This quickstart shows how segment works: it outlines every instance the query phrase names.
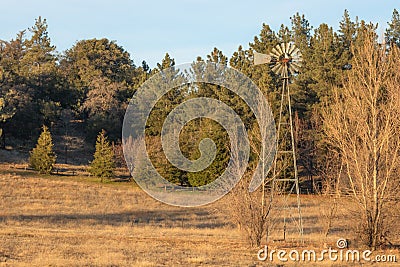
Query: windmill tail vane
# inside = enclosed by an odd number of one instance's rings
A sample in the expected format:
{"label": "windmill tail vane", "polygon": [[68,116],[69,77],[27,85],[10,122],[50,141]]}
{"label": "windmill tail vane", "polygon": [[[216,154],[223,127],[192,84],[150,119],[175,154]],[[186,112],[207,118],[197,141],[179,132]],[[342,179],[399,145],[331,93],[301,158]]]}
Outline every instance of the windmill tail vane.
{"label": "windmill tail vane", "polygon": [[274,47],[269,54],[264,54],[254,51],[253,55],[254,65],[267,64],[271,66],[272,71],[283,78],[287,78],[291,75],[299,72],[302,65],[302,55],[299,49],[292,43],[282,43]]}
{"label": "windmill tail vane", "polygon": [[254,65],[267,64],[268,64],[272,61],[272,57],[270,55],[266,54],[259,53],[255,51],[253,53]]}

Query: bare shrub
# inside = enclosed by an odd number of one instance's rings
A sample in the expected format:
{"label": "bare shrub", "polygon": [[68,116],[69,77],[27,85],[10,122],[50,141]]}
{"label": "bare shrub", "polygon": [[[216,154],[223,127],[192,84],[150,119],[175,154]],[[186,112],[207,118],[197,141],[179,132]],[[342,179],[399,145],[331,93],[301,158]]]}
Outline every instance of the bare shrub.
{"label": "bare shrub", "polygon": [[358,205],[358,209],[353,213],[356,227],[361,242],[374,250],[381,245],[387,243],[393,229],[393,214],[392,209],[400,204],[398,193],[400,186],[399,174],[400,164],[399,158],[400,148],[400,118],[399,114],[400,106],[400,69],[399,65],[400,57],[399,47],[393,47],[388,51],[385,46],[377,43],[375,33],[365,32],[365,37],[363,43],[357,47],[353,47],[354,58],[352,70],[348,71],[343,83],[343,88],[336,88],[332,104],[323,111],[324,118],[324,132],[330,144],[340,152],[352,198]]}
{"label": "bare shrub", "polygon": [[272,202],[265,206],[262,203],[262,193],[261,189],[257,190],[254,192],[250,193],[248,189],[248,182],[243,178],[234,189],[229,196],[229,203],[228,212],[231,219],[243,232],[246,239],[249,243],[250,246],[255,247],[260,245],[263,237],[269,234],[268,231],[271,222],[269,217],[272,206]]}

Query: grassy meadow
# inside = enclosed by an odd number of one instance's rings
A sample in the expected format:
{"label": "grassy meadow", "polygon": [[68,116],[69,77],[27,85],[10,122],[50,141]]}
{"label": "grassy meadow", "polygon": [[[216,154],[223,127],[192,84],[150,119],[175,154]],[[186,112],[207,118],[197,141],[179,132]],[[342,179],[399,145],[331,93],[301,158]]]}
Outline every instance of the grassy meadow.
{"label": "grassy meadow", "polygon": [[[262,262],[257,259],[258,248],[250,248],[239,229],[231,223],[226,213],[229,197],[224,197],[219,201],[204,207],[184,208],[168,206],[153,199],[146,194],[132,182],[114,182],[100,183],[98,179],[89,177],[84,172],[85,166],[60,165],[57,167],[68,167],[75,175],[64,174],[43,176],[26,169],[27,164],[1,164],[0,172],[0,266],[280,266],[280,262]],[[303,240],[288,237],[287,242],[278,241],[280,236],[273,236],[268,244],[270,248],[300,249],[311,248],[319,251],[329,246],[335,248],[335,243],[338,238],[345,237],[351,240],[353,233],[346,231],[347,222],[345,205],[339,205],[329,235],[325,238],[324,229],[328,219],[324,215],[331,205],[321,196],[302,196],[302,210],[304,222],[304,235]],[[317,263],[308,263],[309,266],[343,266],[327,261]],[[389,248],[381,253],[400,255],[400,251],[393,248]],[[290,263],[294,266],[304,266],[305,263]],[[381,266],[391,266],[386,263]],[[354,247],[358,244],[349,244]]]}

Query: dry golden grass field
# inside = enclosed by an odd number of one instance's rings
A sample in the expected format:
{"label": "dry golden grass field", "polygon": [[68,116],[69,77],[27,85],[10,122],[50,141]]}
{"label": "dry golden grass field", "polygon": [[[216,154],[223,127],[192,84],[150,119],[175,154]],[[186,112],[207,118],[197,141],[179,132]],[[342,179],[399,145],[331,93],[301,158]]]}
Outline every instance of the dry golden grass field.
{"label": "dry golden grass field", "polygon": [[[130,182],[100,183],[95,179],[79,174],[79,167],[75,167],[78,175],[72,176],[61,175],[41,176],[32,171],[23,169],[25,165],[1,164],[0,172],[0,266],[282,266],[277,263],[261,262],[257,259],[258,248],[250,248],[239,230],[229,220],[224,212],[228,204],[227,197],[205,207],[191,208],[172,207],[153,200]],[[328,237],[324,236],[323,231],[326,220],[323,215],[329,204],[318,196],[302,196],[304,221],[304,243],[297,240],[290,242],[272,242],[268,245],[272,248],[313,248],[320,250],[327,246],[333,247],[338,237],[353,238],[352,233],[346,230],[346,209],[339,208],[332,226],[332,231]],[[343,266],[343,262],[335,264],[327,261],[320,263],[291,263],[295,266]],[[400,250],[388,249],[380,253],[400,255]],[[352,266],[371,266],[358,263]],[[378,266],[391,266],[382,263]]]}

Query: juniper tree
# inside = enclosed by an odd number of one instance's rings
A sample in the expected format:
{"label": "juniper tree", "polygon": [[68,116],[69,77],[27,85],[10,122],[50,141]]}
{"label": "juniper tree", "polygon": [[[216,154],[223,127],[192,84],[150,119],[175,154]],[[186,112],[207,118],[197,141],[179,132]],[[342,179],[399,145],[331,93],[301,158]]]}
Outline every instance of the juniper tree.
{"label": "juniper tree", "polygon": [[29,164],[35,170],[45,174],[50,174],[54,167],[56,160],[56,156],[53,150],[53,144],[51,134],[46,126],[41,127],[43,130],[41,134],[38,139],[36,147],[30,152]]}
{"label": "juniper tree", "polygon": [[114,152],[112,147],[106,136],[106,133],[103,129],[97,136],[94,158],[90,165],[89,172],[93,175],[101,178],[101,182],[103,182],[103,179],[112,177],[115,169],[115,161]]}

